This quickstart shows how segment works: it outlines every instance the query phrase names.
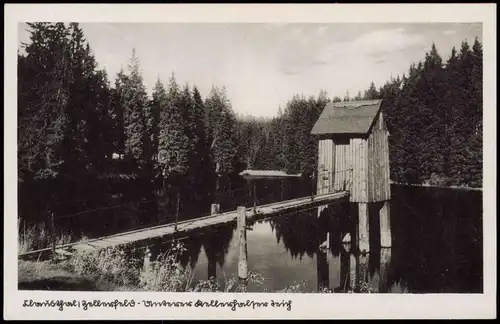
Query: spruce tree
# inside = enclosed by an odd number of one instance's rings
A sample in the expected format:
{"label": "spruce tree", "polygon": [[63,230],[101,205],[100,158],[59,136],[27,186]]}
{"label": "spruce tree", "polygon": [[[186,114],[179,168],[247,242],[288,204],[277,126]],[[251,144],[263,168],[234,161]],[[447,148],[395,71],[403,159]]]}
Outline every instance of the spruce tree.
{"label": "spruce tree", "polygon": [[227,180],[229,175],[234,170],[233,168],[236,158],[237,147],[235,126],[236,124],[236,117],[233,111],[230,103],[226,95],[224,88],[220,89],[213,87],[205,102],[205,108],[208,113],[208,143],[216,177],[216,191],[220,190],[220,180]]}
{"label": "spruce tree", "polygon": [[153,131],[153,146],[155,154],[155,160],[158,160],[159,147],[159,142],[162,125],[163,121],[162,117],[166,112],[168,105],[168,100],[167,93],[163,84],[159,78],[158,78],[154,86],[152,94],[152,100],[151,104],[154,115],[155,121],[155,128]]}
{"label": "spruce tree", "polygon": [[366,100],[379,99],[380,95],[375,86],[375,85],[373,81],[370,84],[369,89],[366,91],[365,91],[363,99]]}
{"label": "spruce tree", "polygon": [[147,110],[148,100],[146,91],[139,68],[139,61],[134,48],[129,64],[127,82],[124,84],[122,101],[124,108],[124,130],[125,138],[124,142],[125,154],[128,158],[133,160],[140,169],[145,170],[150,162],[149,137],[147,132],[148,126],[147,122],[149,115]]}
{"label": "spruce tree", "polygon": [[176,185],[180,185],[182,180],[186,175],[188,171],[189,139],[186,135],[184,121],[180,104],[180,91],[174,76],[172,73],[169,83],[167,95],[168,100],[165,110],[161,112],[160,123],[159,148],[158,161],[162,168],[164,176]]}

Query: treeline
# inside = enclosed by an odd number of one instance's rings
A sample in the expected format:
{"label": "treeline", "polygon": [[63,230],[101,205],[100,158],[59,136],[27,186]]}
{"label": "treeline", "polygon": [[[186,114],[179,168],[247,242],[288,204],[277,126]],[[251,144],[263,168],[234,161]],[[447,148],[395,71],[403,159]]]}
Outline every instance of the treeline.
{"label": "treeline", "polygon": [[[245,146],[252,156],[250,166],[259,169],[281,169],[290,172],[301,172],[309,174],[316,169],[317,159],[317,139],[309,133],[326,104],[331,101],[337,101],[372,99],[384,99],[383,109],[390,134],[389,142],[390,148],[391,179],[396,182],[418,184],[427,183],[443,185],[462,185],[474,187],[482,187],[482,44],[476,38],[472,47],[464,40],[458,52],[454,47],[448,59],[445,63],[434,45],[422,61],[410,66],[408,74],[401,77],[392,78],[378,89],[373,82],[364,93],[359,92],[355,97],[350,97],[348,92],[343,98],[337,97],[329,98],[323,90],[318,97],[295,96],[286,104],[285,111],[279,110],[279,116],[265,122],[259,121],[244,121],[242,128],[248,129],[243,137],[249,144]],[[251,138],[247,137],[251,130],[256,135]]]}
{"label": "treeline", "polygon": [[458,53],[454,48],[448,61],[444,64],[434,45],[423,61],[410,67],[408,74],[389,81],[378,89],[372,83],[367,91],[352,98],[347,94],[342,98],[331,98],[323,91],[316,97],[293,96],[276,117],[269,120],[241,118],[234,113],[224,88],[214,87],[204,99],[195,85],[179,85],[173,73],[166,84],[160,79],[155,83],[151,99],[143,82],[138,56],[133,50],[127,68],[118,72],[111,83],[105,70],[99,69],[89,44],[77,23],[30,23],[30,41],[24,45],[25,53],[18,53],[18,166],[20,214],[41,217],[48,210],[61,214],[99,207],[110,203],[105,191],[119,180],[118,191],[125,189],[125,183],[132,183],[132,191],[153,194],[160,188],[167,188],[173,206],[181,200],[181,208],[198,205],[207,206],[219,197],[213,193],[231,191],[237,184],[237,173],[246,168],[283,170],[294,173],[312,174],[317,165],[317,139],[309,133],[326,104],[331,101],[381,98],[385,100],[384,109],[390,133],[391,178],[398,182],[420,183],[442,179],[451,184],[481,186],[482,176],[482,44],[476,39],[472,47],[464,41]]}
{"label": "treeline", "polygon": [[109,199],[102,199],[106,192],[104,188],[114,183],[133,183],[134,191],[151,194],[159,188],[167,188],[166,196],[172,197],[186,206],[213,200],[210,196],[214,191],[230,190],[231,179],[240,168],[237,147],[237,120],[224,88],[214,87],[204,100],[196,86],[178,85],[173,72],[166,86],[159,78],[154,86],[152,98],[149,98],[140,71],[139,59],[133,49],[126,71],[122,68],[111,85],[105,70],[98,69],[93,53],[78,23],[29,23],[30,41],[24,45],[25,53],[18,53],[18,162],[20,213],[26,215],[36,214],[43,219],[49,210],[59,215],[109,204]]}

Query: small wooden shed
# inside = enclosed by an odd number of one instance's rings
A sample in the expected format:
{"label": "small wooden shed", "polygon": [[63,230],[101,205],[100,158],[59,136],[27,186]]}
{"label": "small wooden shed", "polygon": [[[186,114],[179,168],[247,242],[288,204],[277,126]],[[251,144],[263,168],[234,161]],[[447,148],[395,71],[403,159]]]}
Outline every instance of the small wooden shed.
{"label": "small wooden shed", "polygon": [[317,190],[318,194],[323,194],[341,190],[350,190],[350,202],[366,203],[386,201],[391,197],[389,180],[390,176],[389,161],[388,132],[381,108],[383,100],[363,100],[359,101],[336,102],[327,104],[312,130],[311,134],[317,135],[319,140],[318,151],[318,177]]}

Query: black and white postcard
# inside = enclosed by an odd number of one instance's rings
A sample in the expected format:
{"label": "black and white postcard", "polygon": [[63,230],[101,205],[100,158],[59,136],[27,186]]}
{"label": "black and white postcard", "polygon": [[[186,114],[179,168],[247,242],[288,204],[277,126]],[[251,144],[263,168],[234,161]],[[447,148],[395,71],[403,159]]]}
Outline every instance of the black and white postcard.
{"label": "black and white postcard", "polygon": [[4,319],[97,319],[338,318],[493,318],[496,310],[495,156],[496,106],[496,5],[483,4],[346,5],[342,4],[261,5],[9,4],[5,7],[4,198]]}

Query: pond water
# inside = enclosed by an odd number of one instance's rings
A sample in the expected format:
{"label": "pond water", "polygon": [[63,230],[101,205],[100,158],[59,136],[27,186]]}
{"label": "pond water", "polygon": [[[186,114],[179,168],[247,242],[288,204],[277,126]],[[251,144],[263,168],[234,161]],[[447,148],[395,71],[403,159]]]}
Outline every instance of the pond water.
{"label": "pond water", "polygon": [[[249,270],[260,274],[265,280],[259,285],[250,283],[248,289],[255,292],[276,291],[295,284],[302,284],[302,290],[314,292],[321,286],[338,291],[349,289],[352,280],[358,282],[363,276],[375,292],[398,293],[482,293],[483,256],[482,247],[482,193],[461,190],[406,187],[393,185],[390,212],[393,244],[391,249],[380,248],[377,215],[370,209],[371,250],[366,258],[351,252],[351,247],[340,242],[345,233],[352,232],[356,212],[356,205],[347,203],[334,205],[327,209],[318,220],[318,209],[313,209],[255,222],[247,233],[248,259]],[[213,276],[224,286],[225,277],[237,276],[238,258],[238,237],[235,232],[237,224],[230,224],[192,236],[183,241],[187,250],[183,259],[184,266],[193,268],[196,280],[205,280]],[[329,250],[324,254],[318,247],[326,231],[330,235]],[[153,249],[153,254],[160,253],[164,248],[160,241]]]}
{"label": "pond water", "polygon": [[[343,291],[362,278],[370,283],[374,291],[396,293],[404,292],[417,293],[483,293],[482,193],[478,191],[416,187],[407,187],[391,185],[390,213],[392,236],[392,249],[380,249],[378,216],[375,210],[370,210],[370,242],[371,250],[367,258],[350,252],[356,248],[341,244],[342,237],[349,232],[354,237],[354,226],[357,213],[357,205],[347,203],[331,205],[319,218],[317,208],[254,222],[247,234],[248,244],[248,269],[261,275],[266,280],[260,285],[249,285],[249,291],[274,291],[300,283],[305,291],[317,291],[320,286]],[[143,199],[150,200],[140,204],[128,204],[137,199],[135,193],[144,191],[137,187],[127,188],[123,187],[115,194],[107,194],[120,197],[116,202],[96,201],[95,206],[118,204],[120,206],[58,219],[56,225],[59,230],[83,235],[89,238],[112,234],[137,228],[173,222],[175,217],[171,202],[161,198],[161,192]],[[226,276],[237,276],[238,240],[235,223],[213,228],[191,236],[183,241],[187,250],[182,260],[185,266],[193,268],[196,280],[205,280],[213,276],[223,284]],[[291,180],[284,183],[277,181],[261,181],[257,183],[257,194],[258,204],[306,196],[312,192],[309,182]],[[216,197],[223,210],[234,210],[239,205],[251,206],[253,202],[252,192],[247,184],[241,183],[231,195]],[[191,201],[180,211],[179,220],[189,219],[208,213],[214,197],[209,197],[202,202]],[[166,249],[167,243],[157,240],[151,242],[153,257]],[[329,232],[329,250],[325,254],[318,247]],[[101,199],[106,196],[96,189],[86,191]]]}

